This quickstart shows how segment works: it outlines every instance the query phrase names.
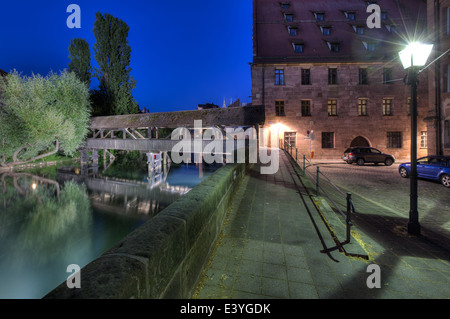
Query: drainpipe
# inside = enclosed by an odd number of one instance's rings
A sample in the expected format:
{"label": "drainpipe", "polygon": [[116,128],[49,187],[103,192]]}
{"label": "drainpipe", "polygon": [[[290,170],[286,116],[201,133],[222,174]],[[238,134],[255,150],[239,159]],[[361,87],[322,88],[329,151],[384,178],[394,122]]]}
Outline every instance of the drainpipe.
{"label": "drainpipe", "polygon": [[[436,155],[443,155],[442,140],[441,105],[441,63],[439,59],[435,65],[435,103],[436,125]],[[435,42],[436,48],[436,52],[440,52],[441,48],[440,37],[441,28],[440,21],[440,5],[439,0],[434,0],[434,15],[435,17],[434,22]]]}

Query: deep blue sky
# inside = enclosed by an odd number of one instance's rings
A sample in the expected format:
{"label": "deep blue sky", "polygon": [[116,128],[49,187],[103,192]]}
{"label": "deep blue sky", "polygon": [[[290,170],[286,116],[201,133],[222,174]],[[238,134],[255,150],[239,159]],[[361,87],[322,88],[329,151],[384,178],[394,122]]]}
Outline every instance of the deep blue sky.
{"label": "deep blue sky", "polygon": [[[131,57],[131,74],[137,81],[137,86],[132,94],[141,107],[145,107],[152,112],[157,112],[196,109],[197,104],[212,103],[222,106],[225,97],[227,104],[240,98],[242,102],[251,102],[251,86],[250,67],[248,63],[252,61],[252,0],[173,0],[169,1],[151,0],[96,0],[92,1],[80,0],[18,0],[0,3],[0,68],[8,72],[14,68],[24,75],[31,75],[32,72],[46,75],[51,71],[57,72],[67,68],[69,62],[68,49],[71,38],[83,38],[88,41],[91,49],[91,64],[97,66],[94,56],[93,46],[95,39],[92,31],[96,12],[109,13],[125,21],[130,28],[128,40],[132,50]],[[81,6],[81,29],[69,29],[65,23],[70,14],[65,11],[70,3]],[[92,88],[97,84],[94,80]]]}

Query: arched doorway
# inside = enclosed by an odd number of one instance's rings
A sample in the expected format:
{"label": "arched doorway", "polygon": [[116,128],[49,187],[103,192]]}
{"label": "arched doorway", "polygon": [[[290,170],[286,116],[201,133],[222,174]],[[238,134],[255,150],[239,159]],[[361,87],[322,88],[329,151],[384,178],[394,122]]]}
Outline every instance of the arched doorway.
{"label": "arched doorway", "polygon": [[365,138],[361,136],[358,136],[351,142],[350,147],[363,146],[371,147],[369,141]]}

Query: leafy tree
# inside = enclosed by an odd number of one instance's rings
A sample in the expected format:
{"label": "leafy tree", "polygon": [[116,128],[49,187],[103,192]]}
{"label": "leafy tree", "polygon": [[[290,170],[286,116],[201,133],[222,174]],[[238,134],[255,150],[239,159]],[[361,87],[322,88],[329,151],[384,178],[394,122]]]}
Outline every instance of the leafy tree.
{"label": "leafy tree", "polygon": [[97,11],[94,26],[94,35],[97,41],[94,46],[95,58],[100,68],[95,68],[96,76],[100,83],[98,91],[106,98],[103,105],[107,105],[109,109],[107,113],[102,115],[112,115],[133,114],[138,112],[139,108],[132,95],[132,91],[136,85],[136,80],[130,76],[131,69],[130,66],[131,48],[127,39],[129,30],[128,25],[123,21],[109,14],[102,14]]}
{"label": "leafy tree", "polygon": [[90,50],[88,42],[84,39],[74,38],[76,39],[72,39],[69,48],[69,57],[71,60],[69,63],[69,71],[74,72],[78,77],[82,81],[90,88],[91,79],[92,75],[91,74],[92,68],[90,63],[91,59]]}
{"label": "leafy tree", "polygon": [[0,81],[0,142],[0,166],[12,166],[37,160],[62,151],[70,157],[83,142],[88,130],[90,118],[90,109],[89,92],[87,86],[77,78],[74,72],[64,72],[59,75],[53,73],[44,78],[38,74],[30,77],[22,77],[15,71],[6,77],[6,81]]}

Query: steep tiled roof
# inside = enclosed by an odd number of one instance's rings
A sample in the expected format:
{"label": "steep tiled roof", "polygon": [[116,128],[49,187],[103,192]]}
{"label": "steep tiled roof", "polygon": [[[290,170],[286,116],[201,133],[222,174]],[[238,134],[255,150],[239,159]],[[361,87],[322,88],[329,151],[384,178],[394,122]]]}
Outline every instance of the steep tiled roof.
{"label": "steep tiled roof", "polygon": [[[416,31],[425,32],[426,22],[426,1],[420,0],[388,0],[370,1],[379,5],[382,13],[381,28],[368,28],[367,19],[371,13],[366,11],[370,2],[361,0],[336,1],[318,0],[288,0],[284,1],[270,0],[254,0],[254,62],[324,61],[359,61],[390,60],[399,50],[406,43],[404,39],[413,35]],[[322,29],[331,26],[331,34],[323,34]],[[295,52],[293,44],[300,44],[300,52]],[[337,52],[332,52],[331,47],[335,44],[339,45]],[[298,32],[290,34],[289,28],[296,28]],[[317,14],[323,14],[323,20],[317,18]]]}

